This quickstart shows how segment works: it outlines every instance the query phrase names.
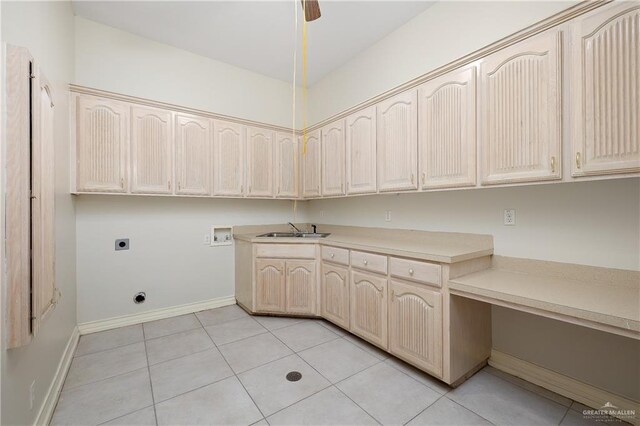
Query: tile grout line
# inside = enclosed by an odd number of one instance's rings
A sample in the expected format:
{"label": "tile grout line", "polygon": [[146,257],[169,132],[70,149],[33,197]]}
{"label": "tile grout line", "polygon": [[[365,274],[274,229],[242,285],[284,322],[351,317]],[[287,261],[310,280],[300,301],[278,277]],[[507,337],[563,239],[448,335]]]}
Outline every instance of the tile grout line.
{"label": "tile grout line", "polygon": [[[387,358],[385,361],[385,365],[386,364],[390,367],[404,374],[408,377],[410,378],[431,390],[441,395],[441,396],[445,396],[453,390],[451,388],[446,391],[447,392],[441,393],[437,390],[421,382],[417,379],[406,372],[395,366],[389,363],[386,363],[386,360],[390,359],[391,358]],[[425,372],[424,373],[428,375],[430,376],[428,377],[433,377],[432,376]],[[405,362],[401,360],[401,359],[397,358],[395,359]],[[410,367],[410,364],[406,364],[409,365]],[[420,371],[422,370],[417,370]]]}
{"label": "tile grout line", "polygon": [[430,404],[428,404],[425,408],[421,410],[414,416],[407,421],[403,423],[403,426],[405,426],[409,424],[412,421],[419,416],[424,412],[430,407],[432,406],[444,397],[444,395],[440,395],[437,399]]}
{"label": "tile grout line", "polygon": [[569,412],[570,408],[571,407],[567,407],[567,409],[564,414],[563,416],[558,423],[558,425],[561,425],[564,420]]}
{"label": "tile grout line", "polygon": [[486,421],[492,425],[494,425],[496,424],[487,419],[485,417],[474,411],[469,408],[466,407],[460,403],[450,398],[445,395],[443,395],[443,397],[455,404],[461,407],[466,410],[467,410],[481,418]]}
{"label": "tile grout line", "polygon": [[[99,426],[107,424],[109,422],[120,419],[129,415],[146,409],[151,407],[155,407],[153,405],[150,405],[143,407],[134,411],[127,413],[112,419],[107,420],[103,422],[97,424],[97,426]],[[156,420],[156,424],[157,426],[157,422]]]}
{"label": "tile grout line", "polygon": [[149,380],[151,395],[154,413],[154,416],[156,425],[158,425],[158,420],[155,402],[155,398],[153,390],[152,377],[151,379],[150,365],[148,356],[146,336],[144,328],[144,325],[142,325],[142,331],[143,335],[144,343],[145,356],[147,361],[147,368]]}

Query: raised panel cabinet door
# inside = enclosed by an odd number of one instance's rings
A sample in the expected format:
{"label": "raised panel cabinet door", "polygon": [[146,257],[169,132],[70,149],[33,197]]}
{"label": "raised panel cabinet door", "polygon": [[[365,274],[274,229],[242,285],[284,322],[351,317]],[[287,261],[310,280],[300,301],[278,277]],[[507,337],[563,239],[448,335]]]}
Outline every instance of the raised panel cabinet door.
{"label": "raised panel cabinet door", "polygon": [[320,129],[306,135],[306,142],[304,135],[302,139],[301,152],[302,178],[302,192],[303,197],[319,197],[321,194],[321,162]]}
{"label": "raised panel cabinet door", "polygon": [[273,143],[274,138],[273,132],[263,129],[251,127],[247,127],[247,143],[248,147],[247,164],[247,182],[248,188],[247,195],[255,197],[274,197],[273,172],[273,154],[274,156]]}
{"label": "raised panel cabinet door", "polygon": [[353,194],[372,193],[376,192],[377,186],[377,176],[376,171],[377,167],[376,134],[376,107],[372,106],[361,111],[354,113],[346,118],[346,147],[347,159],[346,163],[347,173],[347,194]]}
{"label": "raised panel cabinet door", "polygon": [[390,293],[389,310],[389,351],[394,354],[414,365],[439,377],[442,375],[442,337],[443,333],[442,324],[442,296],[440,292],[430,290],[420,285],[407,284],[391,280],[389,284]]}
{"label": "raised panel cabinet door", "polygon": [[385,349],[388,347],[387,334],[387,278],[375,275],[351,271],[350,288],[350,331],[370,342]]}
{"label": "raised panel cabinet door", "polygon": [[77,115],[76,144],[77,176],[77,191],[82,192],[102,192],[123,193],[128,191],[128,178],[129,116],[129,106],[121,102],[82,95],[77,97],[76,111]]}
{"label": "raised panel cabinet door", "polygon": [[211,151],[212,140],[210,119],[184,114],[176,114],[175,138],[176,150],[176,177],[177,183],[176,194],[185,195],[211,195],[212,170]]}
{"label": "raised panel cabinet door", "polygon": [[132,176],[131,193],[168,194],[172,193],[173,167],[172,161],[173,141],[173,131],[172,112],[160,109],[138,106],[131,106],[131,154]]}
{"label": "raised panel cabinet door", "polygon": [[272,259],[257,259],[255,262],[255,281],[256,279],[255,298],[256,310],[259,312],[284,312],[286,296],[285,291],[285,261]]}
{"label": "raised panel cabinet door", "polygon": [[480,64],[480,148],[482,152],[482,184],[492,184],[557,179],[561,178],[561,143],[562,137],[561,102],[562,59],[561,55],[562,31],[554,30],[533,37],[486,57]]}
{"label": "raised panel cabinet door", "polygon": [[572,121],[572,147],[573,151],[572,174],[576,176],[636,172],[640,171],[640,5],[636,2],[615,2],[574,20],[571,26],[571,46],[572,68],[570,84],[570,105]]}
{"label": "raised panel cabinet door", "polygon": [[378,151],[377,159],[378,187],[379,191],[393,191],[417,189],[417,90],[412,90],[395,96],[378,104],[377,109],[377,129]]}
{"label": "raised panel cabinet door", "polygon": [[349,273],[347,269],[333,265],[323,263],[322,267],[321,282],[321,313],[322,317],[346,329],[349,329],[349,292],[348,279]]}
{"label": "raised panel cabinet door", "polygon": [[316,272],[316,260],[286,260],[286,312],[303,314],[316,315],[316,310],[317,283]]}
{"label": "raised panel cabinet door", "polygon": [[276,175],[276,196],[283,198],[297,198],[299,194],[298,174],[299,170],[299,138],[291,133],[276,133]]}
{"label": "raised panel cabinet door", "polygon": [[418,88],[418,105],[419,113],[418,130],[420,165],[420,184],[423,189],[449,187],[475,186],[476,180],[476,66],[450,72],[427,82]]}
{"label": "raised panel cabinet door", "polygon": [[246,136],[245,127],[240,124],[225,121],[215,120],[213,125],[214,129],[214,195],[219,195],[242,196],[244,191],[245,149],[245,140]]}
{"label": "raised panel cabinet door", "polygon": [[321,132],[322,144],[322,196],[340,195],[344,194],[345,145],[344,124],[344,120],[339,120],[338,122],[332,123],[322,128]]}

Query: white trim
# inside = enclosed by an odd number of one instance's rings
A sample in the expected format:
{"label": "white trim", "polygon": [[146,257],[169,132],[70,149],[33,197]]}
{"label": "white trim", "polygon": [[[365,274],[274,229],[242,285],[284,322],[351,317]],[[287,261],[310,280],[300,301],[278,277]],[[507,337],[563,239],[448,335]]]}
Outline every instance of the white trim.
{"label": "white trim", "polygon": [[588,384],[502,352],[496,350],[492,350],[489,363],[492,367],[518,377],[593,408],[598,409],[608,402],[623,410],[635,410],[635,418],[631,419],[627,417],[621,419],[636,425],[640,425],[640,403]]}
{"label": "white trim", "polygon": [[43,403],[36,418],[34,425],[48,425],[52,417],[68,371],[70,367],[80,336],[77,325],[73,330],[70,337],[51,384],[48,390]]}
{"label": "white trim", "polygon": [[108,330],[120,327],[138,324],[149,321],[158,320],[215,308],[236,304],[235,296],[227,296],[205,301],[152,310],[140,313],[111,318],[103,320],[93,321],[80,324],[78,326],[81,335]]}

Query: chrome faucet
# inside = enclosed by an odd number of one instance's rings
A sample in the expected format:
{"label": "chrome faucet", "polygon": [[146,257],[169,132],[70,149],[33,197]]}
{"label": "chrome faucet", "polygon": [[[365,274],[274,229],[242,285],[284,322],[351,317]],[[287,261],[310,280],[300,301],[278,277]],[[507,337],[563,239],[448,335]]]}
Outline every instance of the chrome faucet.
{"label": "chrome faucet", "polygon": [[302,231],[296,227],[293,223],[289,222],[288,221],[288,225],[295,230],[294,233],[302,233]]}
{"label": "chrome faucet", "polygon": [[312,230],[313,228],[313,233],[316,234],[317,232],[317,226],[315,224],[311,224]]}

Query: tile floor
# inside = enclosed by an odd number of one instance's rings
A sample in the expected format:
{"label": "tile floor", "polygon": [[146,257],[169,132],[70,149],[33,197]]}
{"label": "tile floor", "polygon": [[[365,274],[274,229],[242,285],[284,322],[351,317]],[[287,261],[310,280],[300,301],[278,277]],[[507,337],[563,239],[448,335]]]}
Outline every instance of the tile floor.
{"label": "tile floor", "polygon": [[[370,424],[409,425],[575,425],[602,424],[583,419],[582,406],[566,398],[489,367],[485,368],[455,390],[323,320],[298,319],[250,316],[236,305],[83,336],[79,343],[52,421],[53,425],[255,425],[366,425]],[[285,380],[285,375],[292,370],[302,372],[302,379],[296,383]]]}

